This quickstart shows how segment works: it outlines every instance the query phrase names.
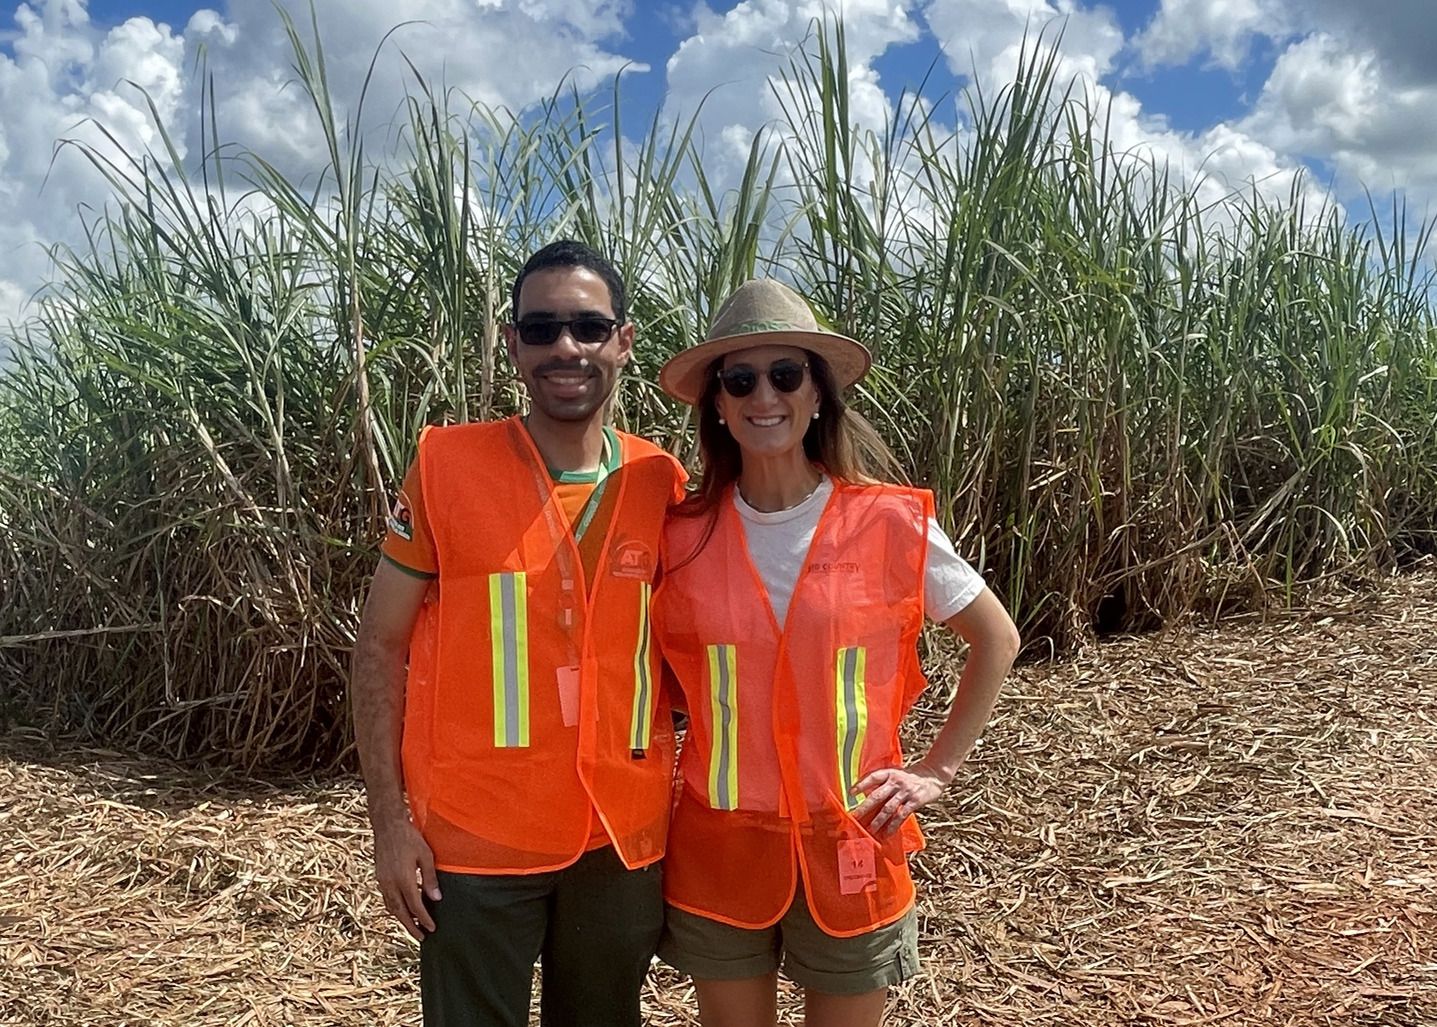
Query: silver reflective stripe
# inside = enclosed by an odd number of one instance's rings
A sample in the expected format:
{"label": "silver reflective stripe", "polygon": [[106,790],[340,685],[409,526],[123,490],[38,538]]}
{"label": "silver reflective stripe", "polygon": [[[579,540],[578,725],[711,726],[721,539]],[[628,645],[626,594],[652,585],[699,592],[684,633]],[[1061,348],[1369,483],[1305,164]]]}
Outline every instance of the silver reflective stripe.
{"label": "silver reflective stripe", "polygon": [[519,709],[520,698],[515,580],[512,575],[504,575],[501,579],[501,613],[503,629],[504,663],[504,705],[507,715],[505,719],[505,745],[511,747],[520,746],[519,718],[515,715]]}
{"label": "silver reflective stripe", "polygon": [[729,677],[726,659],[721,658],[727,654],[722,654],[719,662],[720,676],[718,687],[718,698],[721,709],[722,725],[719,735],[720,742],[719,753],[718,795],[720,808],[730,809],[732,802],[728,779],[728,770],[733,758],[730,746],[730,734],[733,724],[733,715],[730,691],[732,684]]}
{"label": "silver reflective stripe", "polygon": [[496,747],[527,747],[530,743],[528,642],[527,623],[527,578],[524,572],[490,574],[489,580],[491,652],[493,669],[494,741]]}
{"label": "silver reflective stripe", "polygon": [[635,675],[635,689],[631,719],[630,748],[635,751],[646,750],[650,743],[652,718],[649,711],[651,687],[649,606],[651,597],[651,586],[646,582],[641,584],[638,632],[634,669]]}

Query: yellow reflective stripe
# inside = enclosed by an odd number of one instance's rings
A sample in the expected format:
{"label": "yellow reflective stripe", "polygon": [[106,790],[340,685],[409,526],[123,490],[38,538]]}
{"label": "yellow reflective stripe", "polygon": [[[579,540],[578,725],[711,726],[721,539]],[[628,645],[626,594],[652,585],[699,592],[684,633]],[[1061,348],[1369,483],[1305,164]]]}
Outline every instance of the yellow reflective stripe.
{"label": "yellow reflective stripe", "polygon": [[650,709],[652,690],[652,681],[650,652],[651,648],[649,614],[651,586],[645,581],[641,586],[638,631],[634,660],[634,672],[635,688],[631,719],[630,746],[632,750],[647,750],[650,744],[652,720]]}
{"label": "yellow reflective stripe", "polygon": [[864,796],[852,794],[852,788],[861,780],[860,763],[864,738],[867,727],[867,712],[865,682],[866,668],[866,648],[840,648],[837,653],[835,673],[836,683],[837,745],[839,789],[844,801],[850,810],[862,802]]}
{"label": "yellow reflective stripe", "polygon": [[709,773],[709,798],[712,809],[733,810],[738,809],[738,770],[737,765],[738,731],[736,701],[736,654],[732,645],[712,645],[707,647],[709,670],[712,734]]}
{"label": "yellow reflective stripe", "polygon": [[494,742],[496,747],[526,747],[530,745],[529,667],[527,620],[527,582],[525,572],[493,574],[489,575],[490,625],[493,670]]}

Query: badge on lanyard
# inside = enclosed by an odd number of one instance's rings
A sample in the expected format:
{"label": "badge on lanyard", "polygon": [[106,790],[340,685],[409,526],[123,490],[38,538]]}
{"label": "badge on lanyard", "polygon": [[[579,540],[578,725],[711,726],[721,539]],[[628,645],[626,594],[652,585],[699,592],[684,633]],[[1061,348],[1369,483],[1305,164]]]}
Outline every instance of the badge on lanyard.
{"label": "badge on lanyard", "polygon": [[839,840],[837,849],[840,891],[844,895],[859,894],[876,886],[876,850],[872,841],[865,838]]}
{"label": "badge on lanyard", "polygon": [[565,727],[573,727],[578,724],[580,704],[580,668],[576,666],[560,666],[556,672],[562,720]]}

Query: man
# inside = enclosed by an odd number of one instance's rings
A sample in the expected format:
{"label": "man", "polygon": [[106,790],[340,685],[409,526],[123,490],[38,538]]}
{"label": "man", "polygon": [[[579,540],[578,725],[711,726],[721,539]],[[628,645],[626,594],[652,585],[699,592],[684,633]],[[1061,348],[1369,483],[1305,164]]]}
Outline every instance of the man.
{"label": "man", "polygon": [[665,509],[682,497],[684,472],[662,449],[604,426],[606,404],[631,353],[635,328],[626,320],[624,283],[607,260],[581,244],[561,240],[531,256],[514,283],[507,349],[529,392],[527,417],[426,429],[401,491],[360,624],[351,670],[355,729],[375,840],[376,875],[388,909],[421,944],[421,994],[426,1025],[526,1025],[535,960],[543,963],[542,1018],[544,1025],[639,1025],[639,992],[663,923],[660,869],[670,804],[675,739],[649,634],[648,605]]}

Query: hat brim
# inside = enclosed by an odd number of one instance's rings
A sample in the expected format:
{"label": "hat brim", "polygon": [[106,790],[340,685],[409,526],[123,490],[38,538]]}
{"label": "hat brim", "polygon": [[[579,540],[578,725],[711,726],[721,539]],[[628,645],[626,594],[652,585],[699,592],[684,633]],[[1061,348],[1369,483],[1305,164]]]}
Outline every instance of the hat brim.
{"label": "hat brim", "polygon": [[670,396],[691,405],[697,405],[707,385],[706,376],[713,361],[734,352],[763,345],[785,345],[799,347],[823,357],[832,371],[837,387],[842,390],[859,381],[871,367],[872,359],[866,347],[854,340],[834,333],[784,330],[780,331],[749,333],[710,340],[684,350],[667,361],[659,371],[659,386]]}

